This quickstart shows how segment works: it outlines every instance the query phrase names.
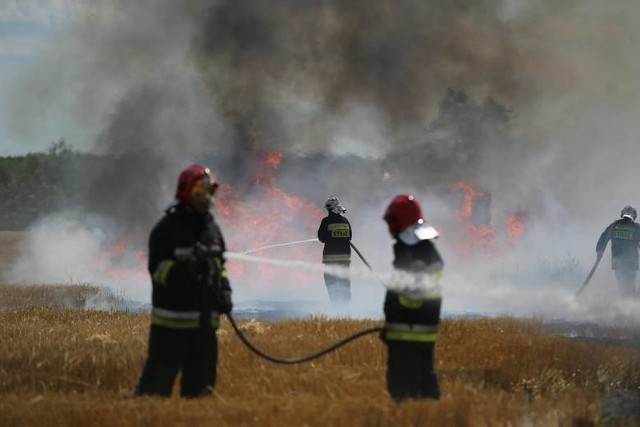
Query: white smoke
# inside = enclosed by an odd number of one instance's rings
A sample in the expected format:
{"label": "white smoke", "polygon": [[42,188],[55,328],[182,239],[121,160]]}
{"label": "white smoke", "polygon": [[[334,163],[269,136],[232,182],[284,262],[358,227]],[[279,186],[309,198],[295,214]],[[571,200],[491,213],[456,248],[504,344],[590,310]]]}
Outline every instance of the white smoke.
{"label": "white smoke", "polygon": [[[453,211],[433,194],[434,182],[417,185],[404,179],[437,169],[437,161],[403,171],[388,185],[370,179],[344,182],[344,188],[329,188],[319,164],[309,194],[326,185],[326,193],[343,197],[354,231],[354,242],[377,271],[391,268],[392,244],[381,218],[386,205],[397,192],[416,193],[429,221],[444,233],[437,243],[445,260],[444,307],[448,313],[507,313],[550,317],[613,320],[623,318],[639,321],[634,302],[620,300],[606,259],[579,300],[573,297],[594,260],[596,238],[626,204],[638,205],[637,178],[640,54],[637,3],[631,0],[604,4],[597,1],[524,1],[447,2],[435,11],[416,3],[374,2],[370,14],[335,2],[322,9],[317,2],[286,3],[295,17],[313,16],[314,20],[291,21],[277,8],[262,10],[252,3],[214,2],[211,8],[195,1],[97,2],[88,14],[80,13],[70,27],[61,33],[13,83],[9,96],[12,111],[2,118],[13,139],[36,145],[34,133],[47,129],[53,139],[63,134],[76,147],[110,153],[144,150],[167,160],[165,188],[172,188],[181,164],[210,153],[221,158],[236,153],[241,160],[253,146],[283,151],[285,156],[318,152],[330,155],[352,153],[376,159],[424,143],[423,137],[448,87],[466,93],[474,103],[491,97],[510,111],[505,138],[487,138],[474,162],[452,163],[447,177],[469,177],[492,193],[492,225],[499,230],[505,213],[522,210],[529,214],[525,235],[516,246],[504,245],[500,255],[466,259],[456,252],[453,239],[460,227]],[[85,280],[105,284],[105,277],[78,259],[100,258],[112,225],[97,229],[81,220],[71,227],[53,216],[52,223],[69,232],[59,236],[42,221],[30,231],[25,254],[12,273],[15,281]],[[283,283],[268,283],[256,294],[237,292],[239,299],[307,297],[313,301],[327,299],[321,275],[293,296]],[[354,280],[354,304],[369,295],[370,281],[360,278]],[[239,114],[247,136],[242,144],[234,140],[232,114]],[[456,142],[444,138],[431,147],[435,153],[455,153]],[[232,248],[244,237],[236,232],[225,235]],[[300,176],[284,176],[281,185],[297,182]],[[372,297],[381,309],[381,291],[377,288]],[[379,11],[389,10],[394,14],[381,21]],[[315,229],[310,228],[298,238],[314,237]],[[382,184],[389,194],[380,198]]]}
{"label": "white smoke", "polygon": [[72,213],[51,215],[33,225],[26,234],[21,246],[21,253],[5,276],[9,282],[45,285],[90,285],[108,289],[112,294],[129,300],[149,302],[150,291],[149,286],[150,280],[146,272],[146,258],[142,253],[143,247],[136,252],[129,246],[118,247],[111,234],[113,226],[101,218],[80,217]]}

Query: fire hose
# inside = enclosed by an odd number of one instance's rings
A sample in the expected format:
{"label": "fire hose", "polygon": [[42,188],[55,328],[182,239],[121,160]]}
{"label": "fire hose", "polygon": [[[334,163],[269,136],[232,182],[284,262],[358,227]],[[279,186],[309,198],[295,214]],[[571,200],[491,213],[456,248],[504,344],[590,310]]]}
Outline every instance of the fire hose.
{"label": "fire hose", "polygon": [[[268,249],[293,245],[312,242],[316,242],[318,241],[317,237],[312,239],[308,239],[296,241],[273,244],[252,249],[241,252],[243,254],[247,254]],[[362,261],[369,269],[373,271],[371,266],[356,246],[351,242],[348,243]]]}
{"label": "fire hose", "polygon": [[588,284],[589,283],[597,268],[602,257],[603,256],[599,253],[590,271],[582,285],[575,295],[576,299],[578,297]]}
{"label": "fire hose", "polygon": [[608,242],[608,240],[605,244],[604,248],[602,248],[601,252],[598,253],[595,261],[591,269],[583,283],[581,287],[577,292],[574,297],[577,298],[586,287],[589,283],[595,272],[599,264],[602,257],[602,255],[606,249]]}
{"label": "fire hose", "polygon": [[[337,342],[326,348],[306,356],[295,358],[281,358],[272,356],[257,348],[254,344],[250,342],[242,332],[236,323],[230,312],[227,316],[236,334],[246,347],[260,357],[266,360],[274,363],[290,365],[304,363],[323,356],[341,347],[354,340],[369,334],[381,332],[385,328],[381,327],[374,327],[362,330]],[[303,243],[318,241],[318,239],[309,239],[297,241],[270,245],[251,250],[244,251],[242,254],[246,254],[260,250]],[[373,271],[370,265],[359,250],[350,241],[350,245],[368,268]]]}
{"label": "fire hose", "polygon": [[370,265],[359,250],[358,249],[352,242],[349,242],[350,246],[353,248],[356,253],[367,267],[372,271],[373,271],[372,267]]}
{"label": "fire hose", "polygon": [[376,327],[365,329],[345,338],[330,346],[324,349],[306,356],[295,358],[280,358],[269,355],[259,349],[247,339],[237,325],[230,313],[227,316],[235,332],[243,343],[253,352],[264,359],[274,363],[292,365],[307,362],[325,355],[339,348],[352,341],[365,335],[382,331],[384,328],[380,327]]}

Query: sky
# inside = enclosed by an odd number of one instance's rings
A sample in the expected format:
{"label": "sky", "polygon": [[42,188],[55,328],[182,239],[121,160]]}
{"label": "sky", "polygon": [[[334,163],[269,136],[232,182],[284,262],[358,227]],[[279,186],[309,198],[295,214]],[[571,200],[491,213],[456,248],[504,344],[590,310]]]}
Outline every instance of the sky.
{"label": "sky", "polygon": [[[480,311],[501,311],[501,301],[509,299],[511,309],[522,312],[541,311],[551,316],[608,312],[596,304],[604,298],[595,291],[579,304],[572,299],[575,282],[532,287],[521,284],[546,278],[531,272],[549,271],[578,262],[583,271],[591,267],[596,238],[627,203],[638,206],[637,171],[640,100],[640,6],[633,0],[606,2],[591,0],[502,0],[422,2],[374,0],[365,11],[353,3],[305,0],[270,3],[192,0],[30,1],[0,1],[0,122],[0,156],[42,151],[63,136],[75,149],[103,153],[150,152],[159,158],[167,176],[160,199],[169,201],[175,173],[186,163],[213,151],[225,158],[246,159],[250,145],[289,156],[322,153],[331,156],[352,154],[377,160],[423,143],[428,125],[438,117],[440,102],[451,87],[463,92],[475,102],[491,99],[510,110],[508,138],[488,138],[473,165],[475,183],[491,190],[495,216],[521,207],[532,214],[524,243],[499,259],[469,261],[457,257],[445,237],[441,244],[449,265],[450,296],[445,303],[450,312],[466,311],[471,300]],[[389,265],[389,238],[379,222],[384,203],[377,199],[351,208],[364,232],[361,242],[377,265]],[[52,223],[79,239],[66,258],[72,264],[80,247],[109,235],[109,226],[72,222],[64,211],[33,227],[32,247],[48,248],[46,231]],[[431,222],[449,227],[451,212],[425,186],[403,185],[402,174],[392,191],[413,191],[427,205]],[[444,138],[433,143],[433,152],[442,157],[456,157],[455,142]],[[601,267],[593,289],[612,289],[610,271]],[[350,196],[353,201],[375,190],[376,182],[363,182]],[[459,161],[446,174],[468,176],[468,163]],[[79,281],[89,272],[72,272],[72,265],[62,274]],[[26,267],[16,269],[14,280],[29,280]],[[620,301],[618,314],[638,308]],[[39,256],[25,252],[24,265]],[[79,252],[101,254],[100,246]],[[242,235],[229,235],[230,241],[241,242]]]}
{"label": "sky", "polygon": [[[4,1],[0,2],[0,82],[0,91],[3,99],[8,100],[8,93],[10,88],[19,77],[22,71],[29,68],[34,62],[41,45],[54,36],[57,30],[55,22],[49,14],[42,12],[50,9],[53,13],[57,13],[58,7],[52,3],[44,5],[34,2]],[[10,137],[4,119],[3,125],[0,129],[0,155],[20,155],[32,151],[43,151],[56,137],[49,136],[42,144],[34,144],[30,141],[22,141]],[[3,117],[7,116],[12,103],[3,101],[0,111]],[[38,6],[43,6],[41,10]]]}

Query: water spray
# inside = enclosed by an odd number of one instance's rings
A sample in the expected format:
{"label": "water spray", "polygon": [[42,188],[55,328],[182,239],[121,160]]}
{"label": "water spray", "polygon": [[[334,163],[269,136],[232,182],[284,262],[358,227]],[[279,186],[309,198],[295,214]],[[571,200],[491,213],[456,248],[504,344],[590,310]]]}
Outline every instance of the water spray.
{"label": "water spray", "polygon": [[355,269],[338,265],[331,265],[301,261],[276,259],[272,258],[260,257],[243,253],[239,253],[226,251],[224,255],[226,259],[240,261],[265,264],[291,268],[308,271],[331,274],[342,278],[357,277],[365,279],[374,279],[379,280],[378,276],[370,271],[362,269]]}
{"label": "water spray", "polygon": [[416,291],[429,293],[440,288],[429,281],[429,275],[404,271],[395,271],[382,275],[376,272],[368,265],[368,269],[349,267],[344,266],[291,260],[285,260],[262,257],[240,253],[226,251],[224,255],[226,259],[240,261],[266,264],[328,274],[342,278],[353,278],[376,281],[389,290],[400,292]]}
{"label": "water spray", "polygon": [[[369,270],[300,261],[287,260],[259,257],[242,253],[226,252],[225,254],[225,258],[232,260],[267,264],[318,272],[326,273],[345,278],[354,276],[379,282],[388,289],[397,290],[406,290],[417,285],[424,288],[424,282],[419,282],[424,279],[424,275],[405,272],[397,272],[386,278],[377,274],[359,252],[357,252]],[[373,333],[380,333],[384,328],[380,326],[363,330],[341,340],[324,349],[309,355],[296,358],[278,358],[267,354],[251,343],[244,335],[229,313],[227,316],[235,332],[243,343],[254,353],[268,361],[280,364],[298,364],[313,360],[329,353],[360,337]],[[289,242],[288,244],[302,243],[307,241]],[[425,291],[430,289],[425,287]]]}
{"label": "water spray", "polygon": [[268,249],[293,245],[305,243],[316,242],[319,240],[316,238],[313,239],[310,239],[295,241],[276,244],[269,245],[256,248],[248,250],[242,252],[242,254],[246,254]]}

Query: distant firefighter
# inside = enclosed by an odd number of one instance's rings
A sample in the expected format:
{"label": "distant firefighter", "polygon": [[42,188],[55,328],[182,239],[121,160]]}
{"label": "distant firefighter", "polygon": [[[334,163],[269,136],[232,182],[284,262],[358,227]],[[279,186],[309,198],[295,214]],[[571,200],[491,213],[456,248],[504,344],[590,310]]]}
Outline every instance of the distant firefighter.
{"label": "distant firefighter", "polygon": [[389,205],[384,215],[389,231],[396,241],[393,247],[394,255],[393,265],[396,270],[397,283],[390,284],[384,301],[385,326],[380,336],[388,348],[387,371],[387,385],[390,396],[398,401],[409,398],[419,399],[426,398],[438,399],[440,395],[438,380],[434,365],[434,353],[438,325],[440,320],[441,298],[439,281],[443,266],[443,261],[432,240],[438,236],[438,232],[425,222],[419,203],[413,196],[403,194],[395,197]]}
{"label": "distant firefighter", "polygon": [[[352,238],[352,229],[348,220],[344,215],[346,209],[341,205],[339,200],[335,195],[326,200],[325,205],[328,215],[322,220],[317,233],[318,238],[324,245],[322,262],[326,265],[340,266],[349,267],[351,260],[351,249],[350,242]],[[339,277],[329,273],[325,273],[324,278],[328,293],[331,301],[340,304],[348,303],[351,298],[350,279]]]}
{"label": "distant firefighter", "polygon": [[598,257],[602,257],[608,242],[611,241],[611,253],[612,269],[614,270],[621,296],[626,297],[639,295],[636,289],[636,279],[639,263],[640,225],[636,223],[637,213],[636,209],[631,206],[625,206],[620,213],[620,218],[612,223],[604,230],[599,239],[596,246],[596,252]]}
{"label": "distant firefighter", "polygon": [[224,265],[225,240],[210,211],[213,196],[218,185],[213,179],[208,168],[195,164],[184,170],[179,176],[176,196],[178,203],[167,210],[164,217],[157,223],[150,234],[148,267],[152,280],[152,307],[148,357],[136,390],[136,396],[170,396],[177,373],[182,372],[180,392],[182,397],[191,398],[205,396],[212,393],[216,380],[218,349],[216,332],[220,314],[227,314],[232,310],[231,290]]}

